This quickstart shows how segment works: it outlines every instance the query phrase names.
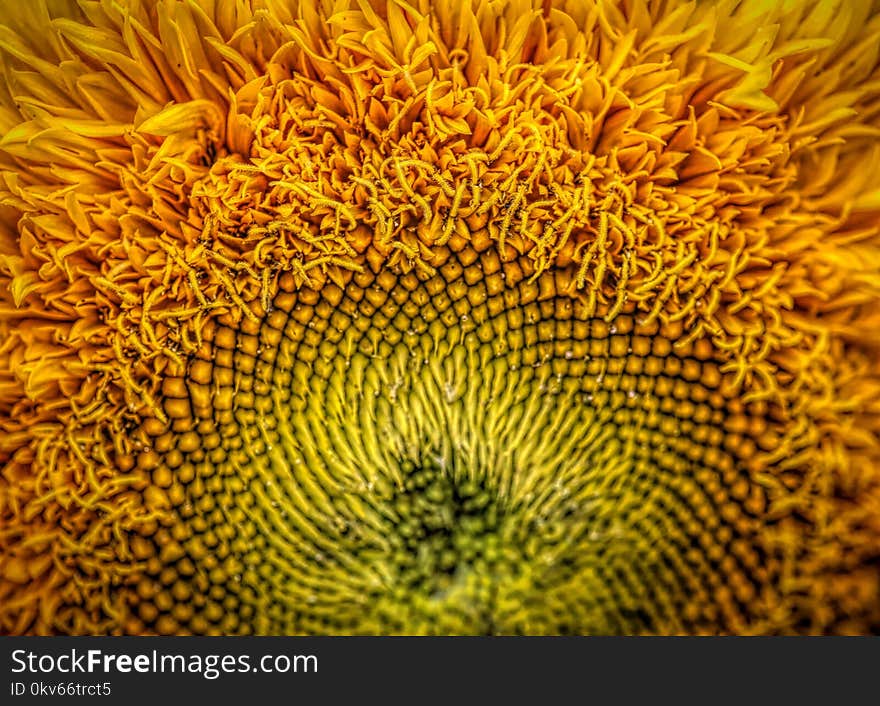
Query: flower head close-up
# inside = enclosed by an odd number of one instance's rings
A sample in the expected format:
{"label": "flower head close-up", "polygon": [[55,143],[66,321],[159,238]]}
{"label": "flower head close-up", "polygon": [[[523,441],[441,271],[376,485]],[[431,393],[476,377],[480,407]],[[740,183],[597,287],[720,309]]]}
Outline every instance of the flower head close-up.
{"label": "flower head close-up", "polygon": [[879,634],[880,615],[880,2],[861,0],[5,0],[0,3],[0,634],[64,635]]}

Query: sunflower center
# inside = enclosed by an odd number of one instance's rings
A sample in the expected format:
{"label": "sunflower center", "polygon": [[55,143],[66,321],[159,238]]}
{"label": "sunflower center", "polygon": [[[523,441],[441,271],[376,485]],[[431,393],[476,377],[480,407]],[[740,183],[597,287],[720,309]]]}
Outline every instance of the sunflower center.
{"label": "sunflower center", "polygon": [[[173,526],[156,532],[157,551],[184,563],[173,567],[164,562],[156,592],[166,597],[179,583],[204,596],[204,608],[193,602],[178,612],[187,625],[174,624],[165,611],[157,630],[328,633],[608,633],[732,629],[743,622],[761,570],[753,535],[762,507],[744,468],[755,448],[736,429],[761,425],[721,392],[722,376],[706,348],[689,343],[674,325],[638,322],[625,311],[610,323],[584,314],[582,301],[567,294],[553,274],[531,279],[528,264],[466,249],[449,253],[435,278],[400,272],[362,273],[343,290],[327,284],[319,292],[294,286],[278,295],[263,321],[207,330],[210,349],[191,364],[187,375],[164,386],[170,429],[159,435],[150,454],[154,479],[176,503]],[[147,608],[144,619],[162,612]]]}

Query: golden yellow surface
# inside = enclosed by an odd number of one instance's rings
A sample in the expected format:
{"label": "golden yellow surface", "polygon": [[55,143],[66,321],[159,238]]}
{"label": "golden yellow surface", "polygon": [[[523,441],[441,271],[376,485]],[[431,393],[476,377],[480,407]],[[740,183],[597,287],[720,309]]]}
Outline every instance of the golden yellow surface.
{"label": "golden yellow surface", "polygon": [[866,1],[575,2],[342,0],[245,2],[6,2],[0,18],[0,633],[295,634],[874,633],[880,631],[880,210],[880,6]]}

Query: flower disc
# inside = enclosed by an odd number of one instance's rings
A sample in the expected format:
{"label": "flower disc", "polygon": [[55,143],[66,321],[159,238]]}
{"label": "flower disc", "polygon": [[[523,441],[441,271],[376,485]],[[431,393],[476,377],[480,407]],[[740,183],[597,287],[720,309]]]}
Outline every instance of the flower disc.
{"label": "flower disc", "polygon": [[874,0],[662,0],[346,0],[154,1],[5,3],[0,19],[0,632],[45,634],[395,634],[874,633],[880,626],[880,199],[872,166],[880,163],[880,7]]}

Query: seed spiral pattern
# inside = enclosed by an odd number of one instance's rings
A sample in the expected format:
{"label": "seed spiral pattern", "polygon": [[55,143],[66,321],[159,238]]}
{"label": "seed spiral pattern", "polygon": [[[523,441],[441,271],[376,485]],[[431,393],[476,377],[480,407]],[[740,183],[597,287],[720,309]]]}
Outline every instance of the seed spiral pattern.
{"label": "seed spiral pattern", "polygon": [[[161,533],[155,553],[208,574],[235,609],[213,613],[222,631],[252,628],[252,615],[266,622],[257,628],[271,632],[628,632],[693,630],[721,623],[733,632],[747,624],[748,606],[765,571],[753,539],[762,503],[741,465],[750,444],[725,428],[742,409],[718,393],[721,377],[708,345],[673,346],[682,336],[681,327],[640,326],[624,314],[611,325],[584,315],[584,305],[565,295],[564,273],[530,282],[520,262],[502,263],[496,251],[466,248],[447,257],[432,277],[359,274],[348,287],[283,292],[261,324],[215,332],[210,350],[191,366],[188,377],[168,380],[163,391],[170,423],[152,442],[155,451],[141,459],[180,511],[171,533]],[[160,632],[179,629],[159,607],[142,615]],[[181,614],[190,629],[201,632],[209,618],[198,610]],[[161,597],[186,573],[163,566]]]}

